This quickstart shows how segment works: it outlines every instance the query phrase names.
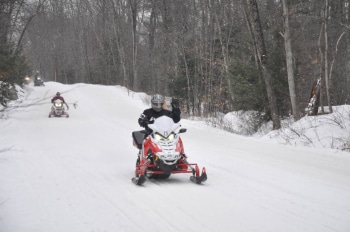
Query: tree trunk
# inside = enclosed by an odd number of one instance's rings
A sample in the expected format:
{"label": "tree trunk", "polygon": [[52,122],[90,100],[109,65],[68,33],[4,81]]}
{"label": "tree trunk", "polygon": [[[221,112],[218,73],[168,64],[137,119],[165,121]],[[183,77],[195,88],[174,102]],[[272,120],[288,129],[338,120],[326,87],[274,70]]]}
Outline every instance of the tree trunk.
{"label": "tree trunk", "polygon": [[313,84],[309,99],[307,107],[307,113],[309,116],[316,115],[318,114],[318,110],[320,103],[320,97],[321,83],[321,79],[319,79],[316,81],[317,82]]}
{"label": "tree trunk", "polygon": [[282,0],[283,7],[284,27],[284,32],[283,36],[285,45],[286,59],[287,67],[288,83],[291,102],[294,120],[296,121],[300,119],[299,111],[298,109],[295,90],[294,72],[293,65],[293,57],[291,45],[290,32],[289,26],[288,9],[286,2],[286,0]]}
{"label": "tree trunk", "polygon": [[332,113],[333,112],[332,107],[332,105],[330,93],[330,82],[329,77],[328,58],[328,17],[329,7],[328,0],[325,0],[324,22],[324,29],[325,45],[325,49],[324,54],[325,52],[324,58],[325,56],[325,75],[326,91],[326,95],[330,113]]}
{"label": "tree trunk", "polygon": [[[346,69],[345,69],[347,74],[346,77],[346,82],[345,95],[346,93],[345,103],[348,104],[350,103],[350,32],[346,33],[346,61],[345,66],[346,64]],[[345,0],[344,3],[346,7],[345,6],[344,14],[343,19],[344,17],[344,21],[348,26],[350,23],[350,0]]]}
{"label": "tree trunk", "polygon": [[136,60],[137,54],[137,16],[138,12],[137,10],[138,0],[130,0],[130,6],[132,14],[132,73],[133,85],[133,89],[134,91],[138,91],[139,89],[139,82],[137,74],[137,64]]}
{"label": "tree trunk", "polygon": [[[113,25],[113,30],[114,36],[116,40],[116,44],[120,61],[120,63],[122,71],[122,79],[121,84],[122,82],[124,87],[130,88],[129,83],[128,76],[127,78],[126,64],[125,49],[122,40],[122,33],[120,28],[121,26],[121,22],[120,22],[123,16],[124,15],[119,15],[117,9],[121,7],[120,6],[114,4],[113,0],[110,0],[113,10],[113,12],[114,16],[112,17]],[[116,69],[118,68],[117,66]]]}
{"label": "tree trunk", "polygon": [[246,0],[247,5],[248,9],[248,20],[250,20],[250,24],[252,27],[253,39],[256,49],[258,60],[259,65],[262,73],[263,78],[265,82],[268,99],[273,125],[273,130],[281,129],[280,119],[278,113],[276,97],[273,90],[272,81],[272,77],[270,72],[268,68],[268,62],[266,49],[259,14],[257,2],[256,0]]}
{"label": "tree trunk", "polygon": [[[318,47],[320,63],[319,68],[320,69],[319,72],[320,76],[321,78],[322,77],[323,70],[324,65],[324,58],[321,46],[321,40],[324,27],[324,22],[322,22],[320,31],[318,41]],[[322,114],[324,114],[324,110],[323,95],[323,90],[321,86],[320,91],[320,100],[321,110]],[[322,83],[322,78],[319,79]]]}
{"label": "tree trunk", "polygon": [[[221,29],[221,25],[218,18],[217,11],[218,10],[214,9],[211,11],[214,12],[215,21],[217,25],[218,32],[218,36],[220,43],[221,47],[221,51],[223,59],[223,75],[225,79],[227,84],[228,94],[231,100],[233,103],[232,86],[229,76],[229,69],[228,71],[229,63],[229,58],[227,49],[228,45],[226,43],[225,45],[224,37],[223,33]],[[228,34],[230,34],[232,28],[230,27]]]}

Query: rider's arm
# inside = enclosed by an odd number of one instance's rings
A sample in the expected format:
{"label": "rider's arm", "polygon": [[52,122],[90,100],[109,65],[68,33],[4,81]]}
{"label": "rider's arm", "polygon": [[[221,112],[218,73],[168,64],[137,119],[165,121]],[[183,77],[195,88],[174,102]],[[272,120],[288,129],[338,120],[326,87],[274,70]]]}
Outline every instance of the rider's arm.
{"label": "rider's arm", "polygon": [[179,100],[175,98],[173,98],[171,102],[172,110],[171,112],[173,120],[175,123],[179,122],[181,118],[180,117],[181,113],[179,105]]}

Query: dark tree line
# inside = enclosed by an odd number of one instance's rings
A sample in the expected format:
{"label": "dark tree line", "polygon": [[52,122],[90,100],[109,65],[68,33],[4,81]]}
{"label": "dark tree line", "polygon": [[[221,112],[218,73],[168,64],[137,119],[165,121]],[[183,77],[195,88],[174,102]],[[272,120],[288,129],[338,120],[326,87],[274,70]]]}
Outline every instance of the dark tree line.
{"label": "dark tree line", "polygon": [[313,83],[320,78],[322,88],[321,93],[321,105],[329,106],[349,103],[350,93],[350,43],[349,0],[280,0],[136,0],[43,0],[37,1],[21,0],[1,0],[0,11],[1,25],[6,25],[0,28],[0,57],[1,61],[0,78],[22,78],[31,71],[27,66],[39,71],[45,79],[66,83],[75,83],[79,82],[110,85],[123,85],[135,91],[143,91],[151,94],[156,92],[181,99],[183,111],[196,116],[209,116],[219,112],[227,112],[237,110],[256,110],[266,114],[266,119],[272,119],[275,130],[280,127],[280,117],[293,115],[296,120],[305,113]]}

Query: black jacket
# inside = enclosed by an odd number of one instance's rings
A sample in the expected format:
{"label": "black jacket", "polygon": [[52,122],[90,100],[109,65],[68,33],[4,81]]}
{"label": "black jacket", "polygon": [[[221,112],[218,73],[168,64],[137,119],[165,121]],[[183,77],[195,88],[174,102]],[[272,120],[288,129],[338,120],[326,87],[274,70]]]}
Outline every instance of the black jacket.
{"label": "black jacket", "polygon": [[157,118],[164,115],[172,118],[175,124],[176,123],[180,121],[180,113],[181,115],[180,109],[176,108],[173,108],[172,111],[164,109],[158,112],[154,110],[151,108],[145,110],[144,111],[141,115],[138,120],[138,122],[141,127],[145,127],[147,126],[147,122],[152,118]]}

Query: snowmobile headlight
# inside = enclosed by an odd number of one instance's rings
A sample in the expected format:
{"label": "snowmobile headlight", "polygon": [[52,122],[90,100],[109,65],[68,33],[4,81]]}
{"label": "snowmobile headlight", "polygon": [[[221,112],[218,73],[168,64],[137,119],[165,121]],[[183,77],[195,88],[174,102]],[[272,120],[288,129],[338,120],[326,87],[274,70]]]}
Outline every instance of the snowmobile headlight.
{"label": "snowmobile headlight", "polygon": [[157,133],[155,135],[155,139],[159,141],[169,141],[173,140],[175,136],[174,137],[174,133],[172,133],[167,137],[165,137]]}
{"label": "snowmobile headlight", "polygon": [[155,135],[155,139],[158,140],[162,140],[163,137],[159,134],[157,132]]}
{"label": "snowmobile headlight", "polygon": [[174,133],[171,133],[167,138],[167,140],[173,140],[174,138]]}
{"label": "snowmobile headlight", "polygon": [[62,105],[62,103],[55,103],[56,108],[57,107],[61,107]]}

